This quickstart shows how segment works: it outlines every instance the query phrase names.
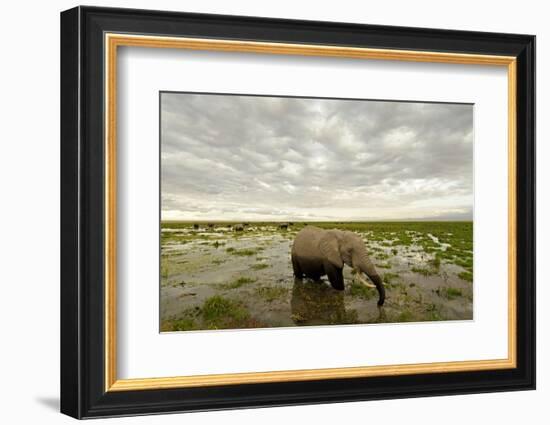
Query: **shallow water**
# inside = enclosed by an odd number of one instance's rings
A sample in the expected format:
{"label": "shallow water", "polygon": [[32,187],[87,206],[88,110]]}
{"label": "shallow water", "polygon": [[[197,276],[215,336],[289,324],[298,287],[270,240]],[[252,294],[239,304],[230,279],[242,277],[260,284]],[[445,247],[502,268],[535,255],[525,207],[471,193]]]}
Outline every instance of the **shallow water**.
{"label": "shallow water", "polygon": [[[367,288],[354,281],[351,268],[344,267],[346,289],[340,292],[332,289],[325,276],[318,283],[308,279],[296,280],[293,275],[290,258],[291,243],[298,229],[293,226],[287,231],[281,230],[275,225],[247,226],[243,232],[236,232],[227,226],[195,230],[191,228],[163,228],[163,240],[161,252],[161,329],[165,331],[231,327],[232,328],[374,323],[472,319],[473,283],[461,279],[458,274],[466,270],[451,262],[442,261],[438,266],[433,265],[435,253],[425,252],[420,243],[422,237],[429,238],[436,246],[435,250],[446,250],[451,244],[440,242],[434,235],[411,231],[413,243],[400,245],[398,235],[389,234],[380,240],[373,240],[375,235],[372,231],[360,231],[379,273],[386,280],[386,301],[382,309],[377,306],[378,295],[375,288]],[[212,317],[206,307],[214,299],[222,307],[211,314],[232,315],[229,323],[222,317]]]}

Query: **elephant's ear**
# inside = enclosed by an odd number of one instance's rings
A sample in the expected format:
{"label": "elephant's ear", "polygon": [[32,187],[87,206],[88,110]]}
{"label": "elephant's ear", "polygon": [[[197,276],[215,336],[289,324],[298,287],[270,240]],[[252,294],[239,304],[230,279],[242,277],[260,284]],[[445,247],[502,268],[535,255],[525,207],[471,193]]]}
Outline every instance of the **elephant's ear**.
{"label": "elephant's ear", "polygon": [[340,254],[338,240],[335,234],[328,231],[321,239],[319,243],[319,247],[321,252],[328,260],[331,264],[338,268],[342,269],[344,264]]}

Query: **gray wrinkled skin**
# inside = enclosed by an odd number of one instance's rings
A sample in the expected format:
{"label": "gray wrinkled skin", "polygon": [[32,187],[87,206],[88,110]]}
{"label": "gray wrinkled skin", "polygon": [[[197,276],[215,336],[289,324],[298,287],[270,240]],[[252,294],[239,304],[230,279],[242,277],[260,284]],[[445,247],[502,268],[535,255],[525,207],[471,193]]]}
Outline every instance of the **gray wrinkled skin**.
{"label": "gray wrinkled skin", "polygon": [[346,265],[353,268],[358,272],[366,274],[373,282],[379,293],[378,306],[384,305],[385,291],[380,276],[367,254],[364,242],[359,235],[353,232],[333,229],[327,230],[312,226],[307,226],[298,232],[293,243],[291,253],[292,262],[295,278],[301,278],[306,277],[317,280],[326,274],[334,290],[344,290],[343,267]]}

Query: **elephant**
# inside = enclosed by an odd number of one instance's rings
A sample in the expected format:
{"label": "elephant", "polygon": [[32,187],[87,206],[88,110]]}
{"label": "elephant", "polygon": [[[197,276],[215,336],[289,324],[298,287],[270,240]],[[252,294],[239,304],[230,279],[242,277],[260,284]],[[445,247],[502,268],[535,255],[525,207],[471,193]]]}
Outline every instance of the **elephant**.
{"label": "elephant", "polygon": [[195,223],[193,225],[193,229],[196,230],[198,230],[200,228],[199,224]]}
{"label": "elephant", "polygon": [[300,279],[305,276],[318,281],[321,276],[326,275],[335,290],[344,290],[343,266],[347,265],[353,268],[358,274],[365,273],[375,285],[379,295],[378,306],[383,306],[385,298],[385,290],[382,280],[367,254],[366,248],[361,236],[353,232],[334,229],[330,230],[323,229],[309,225],[299,231],[295,237],[291,251],[291,257],[294,276]]}
{"label": "elephant", "polygon": [[289,224],[287,223],[280,223],[279,225],[279,229],[283,230],[287,230],[289,226]]}
{"label": "elephant", "polygon": [[234,226],[234,230],[237,232],[243,231],[244,230],[244,226],[241,224],[237,224]]}

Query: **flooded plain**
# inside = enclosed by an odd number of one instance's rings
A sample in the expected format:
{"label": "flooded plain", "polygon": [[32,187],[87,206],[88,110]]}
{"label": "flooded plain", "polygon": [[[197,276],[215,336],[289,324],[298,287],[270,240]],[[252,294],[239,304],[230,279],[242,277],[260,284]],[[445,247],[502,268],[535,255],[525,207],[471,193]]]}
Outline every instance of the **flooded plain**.
{"label": "flooded plain", "polygon": [[296,280],[293,275],[290,254],[293,238],[306,223],[292,223],[286,228],[278,223],[208,223],[161,222],[160,331],[174,331],[318,325],[410,322],[472,319],[473,291],[473,222],[419,222],[311,223],[319,227],[354,231],[362,236],[370,256],[386,286],[386,302],[380,309],[377,305],[378,295],[376,289],[365,286],[354,278],[351,268],[344,266],[345,291],[335,291],[324,276],[320,281]]}

